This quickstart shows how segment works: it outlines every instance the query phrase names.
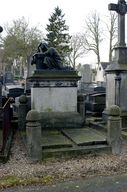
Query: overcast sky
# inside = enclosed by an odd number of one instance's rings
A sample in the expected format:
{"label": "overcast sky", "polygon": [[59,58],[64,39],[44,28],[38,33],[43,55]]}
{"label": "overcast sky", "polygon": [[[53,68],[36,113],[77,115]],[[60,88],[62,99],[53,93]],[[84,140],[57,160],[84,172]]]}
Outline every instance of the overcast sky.
{"label": "overcast sky", "polygon": [[[97,10],[102,16],[102,17],[107,14],[108,14],[108,4],[111,3],[117,3],[118,0],[67,0],[1,0],[0,5],[0,25],[4,27],[4,24],[8,22],[8,23],[12,21],[20,18],[23,16],[27,19],[32,26],[42,26],[41,30],[42,29],[45,30],[46,26],[49,22],[48,20],[50,16],[54,10],[55,7],[59,6],[59,7],[65,15],[66,24],[69,26],[69,30],[71,34],[78,32],[81,32],[83,28],[84,22],[86,15],[92,11]],[[90,62],[95,59],[93,57],[92,60],[90,60],[87,62]],[[86,60],[84,58],[84,63],[88,61]]]}
{"label": "overcast sky", "polygon": [[11,21],[22,17],[23,15],[26,19],[30,20],[29,21],[32,25],[36,25],[40,24],[45,29],[47,22],[48,24],[48,19],[54,10],[55,6],[59,6],[63,13],[65,14],[66,24],[69,25],[70,32],[74,33],[80,31],[83,26],[84,20],[84,19],[88,13],[89,13],[93,10],[99,10],[97,11],[104,14],[108,14],[108,4],[111,3],[117,3],[117,0],[67,0],[2,0],[0,3],[0,24],[3,25],[6,23]]}

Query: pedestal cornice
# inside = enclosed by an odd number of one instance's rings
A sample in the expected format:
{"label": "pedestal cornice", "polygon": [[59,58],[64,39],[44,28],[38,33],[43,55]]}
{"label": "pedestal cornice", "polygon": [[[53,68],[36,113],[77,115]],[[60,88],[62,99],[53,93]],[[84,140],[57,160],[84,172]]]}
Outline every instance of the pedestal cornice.
{"label": "pedestal cornice", "polygon": [[31,77],[27,78],[27,81],[31,82],[34,88],[35,87],[77,87],[77,81],[80,80],[81,77],[77,75],[77,72],[75,71],[63,71],[51,70],[53,71],[49,70],[42,70],[40,71],[36,71]]}

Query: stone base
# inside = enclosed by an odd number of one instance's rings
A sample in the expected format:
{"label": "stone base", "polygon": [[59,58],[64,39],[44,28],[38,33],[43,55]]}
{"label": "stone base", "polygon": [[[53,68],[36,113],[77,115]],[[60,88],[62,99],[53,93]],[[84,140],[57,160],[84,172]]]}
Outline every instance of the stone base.
{"label": "stone base", "polygon": [[[122,111],[121,113],[122,127],[123,128],[127,128],[127,111]],[[109,114],[108,110],[105,109],[102,114],[102,117],[105,122],[107,122]]]}
{"label": "stone base", "polygon": [[114,61],[119,64],[127,64],[127,47],[123,47],[119,46],[117,47],[115,47],[114,50],[115,52]]}
{"label": "stone base", "polygon": [[81,78],[77,75],[77,71],[69,71],[47,70],[43,70],[41,71],[35,71],[35,72],[33,76],[29,78],[29,80],[32,84],[31,93],[31,108],[36,110],[39,112],[77,112],[77,81]]}
{"label": "stone base", "polygon": [[40,71],[35,71],[35,72],[32,77],[29,78],[29,80],[32,84],[31,93],[31,108],[37,111],[41,114],[41,122],[42,128],[71,128],[82,127],[84,123],[84,119],[81,116],[77,111],[77,83],[80,78],[77,74],[77,72],[75,71],[52,70],[42,70]]}
{"label": "stone base", "polygon": [[84,124],[85,119],[77,112],[42,112],[40,113],[41,119],[41,123],[42,129],[55,128],[78,128],[83,126]]}
{"label": "stone base", "polygon": [[103,116],[106,121],[108,115],[108,111],[112,105],[117,105],[120,107],[121,111],[122,124],[122,128],[127,127],[127,92],[127,64],[123,64],[116,63],[109,65],[109,66],[106,70],[106,80],[107,78],[106,85],[106,109],[103,113]]}
{"label": "stone base", "polygon": [[31,88],[31,107],[39,112],[76,112],[77,110],[77,88],[75,87],[34,87],[36,88]]}

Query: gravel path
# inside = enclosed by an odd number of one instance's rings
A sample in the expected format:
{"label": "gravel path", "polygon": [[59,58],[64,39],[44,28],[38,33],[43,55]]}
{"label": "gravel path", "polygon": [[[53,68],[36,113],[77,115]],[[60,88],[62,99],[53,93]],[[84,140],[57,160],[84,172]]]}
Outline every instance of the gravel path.
{"label": "gravel path", "polygon": [[13,145],[11,150],[11,154],[10,158],[8,162],[4,164],[0,163],[0,177],[11,175],[12,175],[25,178],[30,177],[39,177],[37,178],[45,177],[50,178],[48,177],[53,177],[55,182],[66,180],[69,180],[98,175],[111,175],[116,174],[127,173],[127,143],[123,143],[123,151],[120,156],[102,154],[98,155],[87,155],[81,156],[76,159],[77,158],[72,158],[68,160],[62,159],[56,159],[52,160],[44,161],[40,163],[32,163],[27,157],[25,148],[21,140],[18,132],[17,132],[14,137]]}

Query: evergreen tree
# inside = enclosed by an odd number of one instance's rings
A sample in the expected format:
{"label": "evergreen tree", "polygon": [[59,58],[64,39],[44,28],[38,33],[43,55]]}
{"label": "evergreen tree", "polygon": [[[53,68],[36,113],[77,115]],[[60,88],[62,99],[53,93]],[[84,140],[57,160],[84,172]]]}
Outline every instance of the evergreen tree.
{"label": "evergreen tree", "polygon": [[49,25],[48,23],[46,29],[48,33],[47,32],[46,37],[45,39],[50,47],[54,47],[59,53],[62,60],[64,64],[66,63],[67,65],[67,61],[66,56],[72,51],[70,47],[69,48],[71,37],[68,32],[69,28],[65,23],[64,16],[66,15],[62,14],[62,10],[57,6],[54,10],[54,12],[49,19]]}

